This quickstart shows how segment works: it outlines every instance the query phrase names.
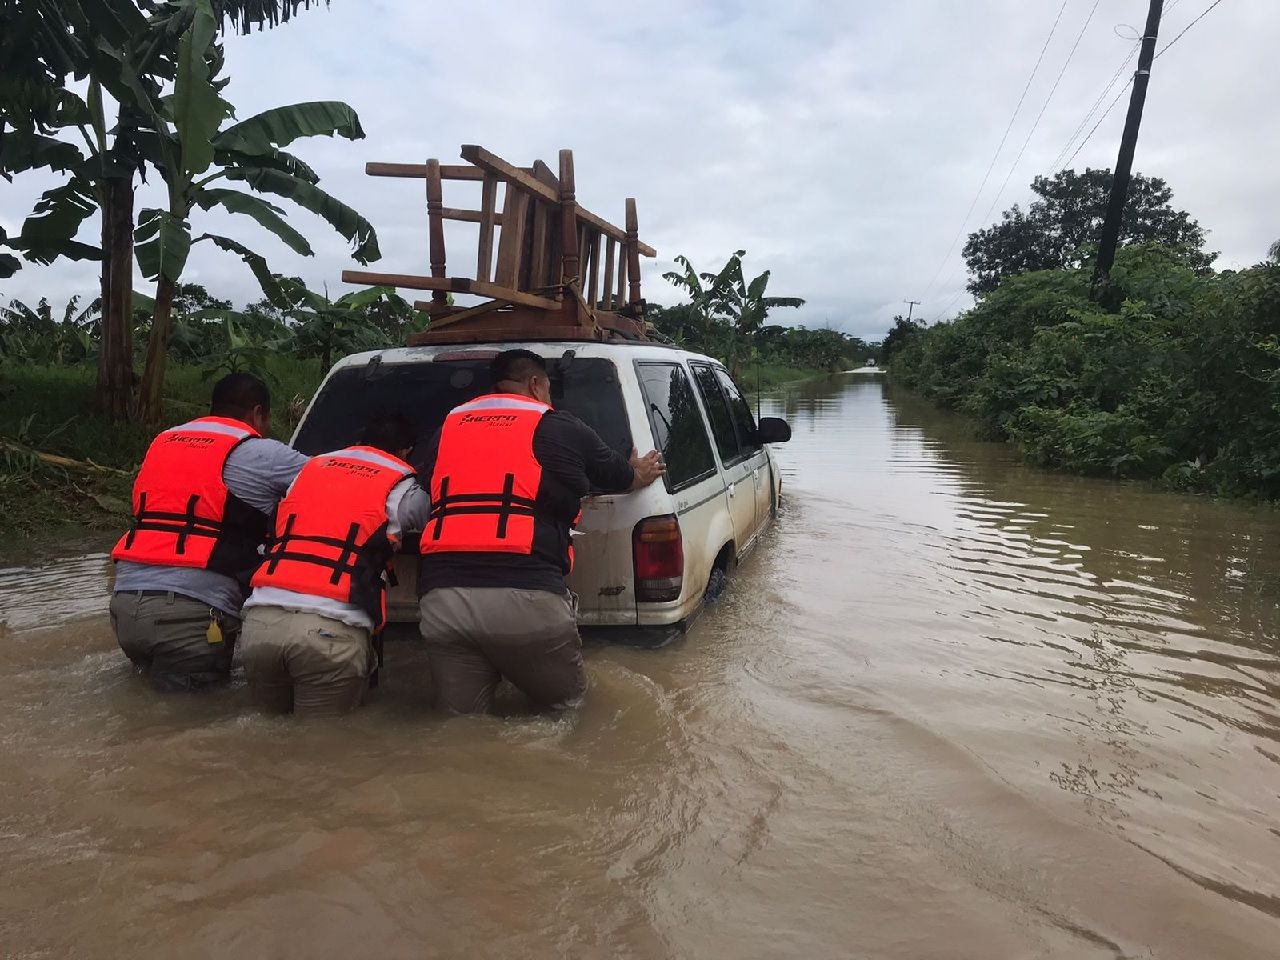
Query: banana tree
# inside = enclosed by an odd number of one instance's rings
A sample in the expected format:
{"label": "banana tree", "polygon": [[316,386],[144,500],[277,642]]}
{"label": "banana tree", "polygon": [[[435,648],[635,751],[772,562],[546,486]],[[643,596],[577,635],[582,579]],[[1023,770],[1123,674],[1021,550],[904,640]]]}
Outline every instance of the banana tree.
{"label": "banana tree", "polygon": [[730,320],[732,333],[729,351],[729,364],[732,376],[737,379],[741,371],[744,344],[747,353],[753,353],[757,337],[771,310],[779,308],[797,308],[804,305],[804,299],[793,297],[770,297],[765,295],[771,274],[768,269],[747,283],[741,262],[746,251],[736,251],[716,278],[712,288],[716,298],[715,311]]}
{"label": "banana tree", "polygon": [[[223,128],[232,108],[219,94],[225,82],[216,80],[223,62],[211,0],[195,0],[195,16],[180,40],[174,92],[165,116],[155,118],[154,162],[168,187],[168,208],[142,210],[135,238],[138,263],[145,277],[156,281],[155,310],[139,398],[139,414],[146,420],[159,419],[173,298],[192,245],[206,241],[240,256],[254,272],[267,298],[278,303],[284,297],[264,258],[237,241],[209,232],[193,238],[189,222],[193,210],[219,207],[230,213],[249,216],[296,252],[308,257],[314,252],[305,237],[285,220],[286,210],[254,193],[281,196],[321,217],[352,244],[354,258],[365,264],[379,257],[376,235],[368,220],[318,187],[318,176],[298,160],[281,168],[279,150],[300,138],[321,135],[360,139],[364,134],[354,109],[340,102],[308,102],[273,109]],[[212,185],[220,181],[242,182],[255,194]]]}
{"label": "banana tree", "polygon": [[714,289],[715,276],[707,273],[699,273],[685,255],[676,255],[675,262],[681,267],[681,271],[669,271],[663,274],[663,278],[688,294],[692,305],[702,323],[703,345],[704,349],[711,350],[714,319],[714,307],[717,299]]}
{"label": "banana tree", "polygon": [[[68,173],[68,182],[44,194],[16,238],[0,232],[0,245],[21,253],[30,262],[45,264],[60,258],[100,260],[103,314],[99,356],[97,401],[103,411],[120,419],[127,416],[133,385],[132,324],[134,201],[135,182],[147,162],[142,148],[151,118],[157,117],[162,87],[175,78],[178,41],[196,19],[196,0],[59,0],[55,3],[7,1],[0,5],[0,177],[32,169],[47,169]],[[211,8],[220,27],[247,33],[255,26],[272,27],[319,0],[213,0]],[[77,240],[84,221],[101,211],[100,247]],[[15,254],[0,252],[0,278],[13,274],[23,263]],[[291,170],[297,161],[283,154],[262,165]],[[72,80],[88,80],[84,98],[70,91]],[[64,138],[68,133],[82,137],[85,149]],[[109,102],[117,105],[114,125],[109,127]]]}
{"label": "banana tree", "polygon": [[82,362],[92,355],[94,339],[92,333],[98,322],[99,304],[96,299],[84,308],[80,307],[81,296],[71,296],[60,319],[56,319],[48,301],[42,298],[36,306],[32,307],[16,299],[10,301],[8,306],[0,309],[0,331],[5,337],[5,347],[0,352],[29,362],[62,365]]}
{"label": "banana tree", "polygon": [[396,340],[374,320],[374,315],[385,310],[404,316],[413,312],[413,308],[393,288],[382,286],[372,287],[345,294],[335,299],[310,291],[296,281],[283,280],[285,295],[295,303],[286,313],[293,326],[294,351],[300,356],[319,356],[325,371],[331,366],[335,352],[348,353],[385,346]]}
{"label": "banana tree", "polygon": [[676,262],[683,267],[683,273],[669,272],[663,275],[665,279],[689,293],[694,307],[703,319],[705,334],[704,344],[706,349],[711,349],[711,332],[718,318],[727,322],[729,334],[725,352],[734,377],[738,376],[741,367],[740,342],[745,341],[750,350],[770,311],[777,308],[802,306],[805,301],[797,297],[765,297],[771,272],[765,271],[748,283],[745,279],[742,263],[747,251],[737,250],[718,273],[698,273],[686,257],[677,255]]}

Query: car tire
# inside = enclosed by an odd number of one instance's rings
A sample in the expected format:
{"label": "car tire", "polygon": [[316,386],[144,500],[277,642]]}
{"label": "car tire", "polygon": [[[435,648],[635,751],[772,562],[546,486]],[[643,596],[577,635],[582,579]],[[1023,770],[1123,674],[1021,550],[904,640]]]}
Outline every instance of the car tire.
{"label": "car tire", "polygon": [[722,596],[728,584],[728,576],[726,571],[717,565],[712,568],[704,595],[704,603],[712,604]]}

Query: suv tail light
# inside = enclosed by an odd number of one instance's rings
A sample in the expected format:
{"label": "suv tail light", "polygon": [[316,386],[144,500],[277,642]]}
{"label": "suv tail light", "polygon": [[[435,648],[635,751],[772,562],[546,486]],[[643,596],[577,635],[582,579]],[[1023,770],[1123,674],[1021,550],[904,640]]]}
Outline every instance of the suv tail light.
{"label": "suv tail light", "polygon": [[646,518],[637,524],[633,532],[633,553],[635,577],[635,595],[638,602],[662,602],[678,599],[682,591],[684,562],[681,530],[676,515],[666,515]]}

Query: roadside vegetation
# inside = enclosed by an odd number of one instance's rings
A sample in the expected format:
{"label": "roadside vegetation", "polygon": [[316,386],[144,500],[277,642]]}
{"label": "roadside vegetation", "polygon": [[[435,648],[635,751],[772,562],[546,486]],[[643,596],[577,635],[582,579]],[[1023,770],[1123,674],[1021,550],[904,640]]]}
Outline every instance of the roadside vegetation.
{"label": "roadside vegetation", "polygon": [[[1009,230],[993,245],[991,230],[974,233],[965,252],[974,268],[971,288],[981,299],[956,319],[928,327],[899,318],[882,346],[893,379],[944,407],[970,415],[983,438],[1013,442],[1034,463],[1085,474],[1153,481],[1167,488],[1265,500],[1280,500],[1280,267],[1273,247],[1270,260],[1245,270],[1213,272],[1203,248],[1203,232],[1185,215],[1168,209],[1168,191],[1162,187],[1145,223],[1132,229],[1129,244],[1120,250],[1107,288],[1091,300],[1092,252],[1087,246],[1040,244],[1039,250],[1055,250],[1046,269],[1023,272],[1027,245],[1040,243],[1038,233],[1007,212],[1003,224],[1017,223],[1021,238]],[[1088,223],[1097,210],[1086,200],[1057,214],[1073,223]]]}
{"label": "roadside vegetation", "polygon": [[[331,299],[308,290],[296,278],[274,277],[280,289],[288,292],[284,307],[265,299],[238,310],[194,284],[178,284],[174,292],[164,391],[155,418],[109,416],[96,405],[97,361],[103,320],[97,300],[83,308],[78,298],[56,313],[45,300],[33,306],[14,301],[0,311],[0,547],[14,548],[60,523],[87,529],[118,529],[127,512],[131,479],[150,440],[159,429],[207,412],[210,384],[226,373],[245,370],[264,377],[276,398],[272,429],[286,440],[332,361],[348,353],[402,343],[409,333],[422,327],[425,319],[406,301],[387,288],[372,288]],[[141,366],[154,326],[148,303],[133,311],[131,342],[136,344],[131,369]]]}
{"label": "roadside vegetation", "polygon": [[[237,312],[193,284],[178,288],[165,387],[156,419],[108,417],[96,406],[96,361],[102,319],[96,301],[83,309],[75,299],[57,315],[44,300],[33,307],[14,301],[0,311],[0,551],[21,554],[23,544],[46,539],[53,528],[95,536],[118,530],[126,517],[133,474],[156,430],[207,412],[210,385],[217,377],[234,370],[249,370],[265,376],[276,398],[273,426],[277,436],[287,436],[324,373],[324,352],[364,348],[375,334],[368,326],[353,327],[340,310],[289,324],[282,313],[261,303]],[[150,330],[150,315],[140,310],[134,320],[135,363],[140,364]]]}

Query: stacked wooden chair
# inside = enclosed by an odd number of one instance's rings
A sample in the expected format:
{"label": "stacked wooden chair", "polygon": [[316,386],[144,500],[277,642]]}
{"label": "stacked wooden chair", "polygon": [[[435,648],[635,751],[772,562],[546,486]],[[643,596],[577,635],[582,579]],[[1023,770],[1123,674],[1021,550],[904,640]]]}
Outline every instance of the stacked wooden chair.
{"label": "stacked wooden chair", "polygon": [[[577,204],[572,151],[560,150],[558,173],[539,160],[530,167],[517,167],[477,145],[462,146],[463,165],[446,165],[433,158],[424,164],[368,163],[367,175],[425,180],[429,236],[429,276],[348,270],[341,275],[344,282],[431,291],[431,298],[414,304],[431,316],[426,330],[411,337],[410,345],[511,340],[648,340],[640,278],[640,256],[656,257],[656,250],[639,240],[635,199],[626,199],[624,230]],[[449,276],[444,225],[446,220],[479,224],[475,277]],[[444,181],[472,181],[480,184],[479,210],[444,207]],[[460,295],[484,298],[480,304],[458,305],[453,301]]]}

